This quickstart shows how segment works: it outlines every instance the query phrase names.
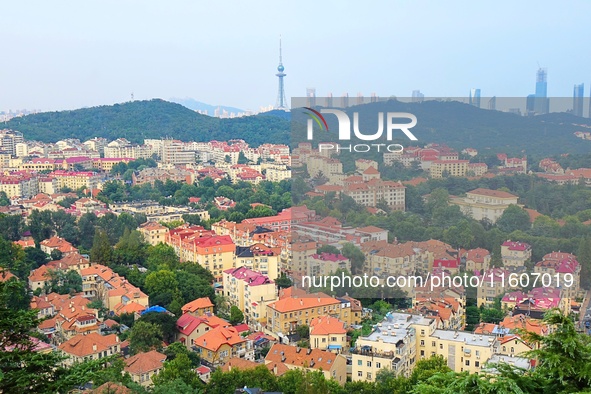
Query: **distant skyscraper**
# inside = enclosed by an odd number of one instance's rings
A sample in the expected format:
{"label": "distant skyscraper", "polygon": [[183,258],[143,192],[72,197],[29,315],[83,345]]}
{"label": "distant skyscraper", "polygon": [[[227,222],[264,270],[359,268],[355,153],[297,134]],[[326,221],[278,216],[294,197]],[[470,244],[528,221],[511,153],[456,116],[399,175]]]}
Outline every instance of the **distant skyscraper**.
{"label": "distant skyscraper", "polygon": [[372,92],[371,95],[370,102],[373,103],[377,102],[378,101],[378,97],[376,93],[374,92]]}
{"label": "distant skyscraper", "polygon": [[360,105],[364,103],[364,98],[363,93],[359,92],[358,91],[356,101],[356,105]]}
{"label": "distant skyscraper", "polygon": [[576,84],[574,85],[573,94],[573,114],[582,118],[583,114],[584,91],[584,83],[580,83],[582,84]]}
{"label": "distant skyscraper", "polygon": [[287,102],[285,94],[284,86],[284,82],[283,78],[287,75],[284,72],[284,67],[282,63],[282,53],[281,40],[280,38],[279,55],[279,64],[277,68],[278,72],[276,75],[278,78],[278,93],[276,105],[276,109],[288,110]]}
{"label": "distant skyscraper", "polygon": [[419,90],[413,90],[412,93],[412,102],[422,102],[424,98],[424,94]]}
{"label": "distant skyscraper", "polygon": [[349,107],[349,95],[348,93],[344,93],[341,99],[341,103],[343,108],[345,108]]}
{"label": "distant skyscraper", "polygon": [[470,91],[469,104],[478,108],[480,108],[481,90],[476,88],[472,88]]}
{"label": "distant skyscraper", "polygon": [[547,97],[547,70],[544,68],[539,68],[537,72],[536,79],[534,110],[536,114],[545,114],[549,112],[549,101]]}
{"label": "distant skyscraper", "polygon": [[488,104],[488,109],[491,110],[496,110],[496,96],[493,96],[493,97],[489,99]]}
{"label": "distant skyscraper", "polygon": [[306,91],[307,101],[307,105],[308,107],[312,107],[316,106],[316,92],[315,88],[307,88]]}

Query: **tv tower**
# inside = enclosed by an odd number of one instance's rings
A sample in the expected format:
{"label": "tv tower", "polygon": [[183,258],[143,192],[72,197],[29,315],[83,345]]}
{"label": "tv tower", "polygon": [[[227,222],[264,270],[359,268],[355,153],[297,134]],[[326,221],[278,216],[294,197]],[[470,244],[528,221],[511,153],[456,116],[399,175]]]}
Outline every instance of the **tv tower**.
{"label": "tv tower", "polygon": [[279,79],[278,90],[278,94],[275,109],[288,110],[287,102],[284,89],[284,83],[283,78],[287,75],[282,71],[284,71],[284,67],[282,63],[282,55],[281,40],[280,36],[279,57],[279,64],[277,68],[278,72],[276,75]]}

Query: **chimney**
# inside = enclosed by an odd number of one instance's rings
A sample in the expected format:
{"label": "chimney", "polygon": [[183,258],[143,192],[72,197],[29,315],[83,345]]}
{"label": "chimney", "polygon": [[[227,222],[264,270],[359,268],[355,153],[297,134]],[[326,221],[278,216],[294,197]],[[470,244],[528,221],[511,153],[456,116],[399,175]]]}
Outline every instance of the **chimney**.
{"label": "chimney", "polygon": [[92,348],[94,353],[95,352],[97,351],[97,347],[96,343],[94,343]]}

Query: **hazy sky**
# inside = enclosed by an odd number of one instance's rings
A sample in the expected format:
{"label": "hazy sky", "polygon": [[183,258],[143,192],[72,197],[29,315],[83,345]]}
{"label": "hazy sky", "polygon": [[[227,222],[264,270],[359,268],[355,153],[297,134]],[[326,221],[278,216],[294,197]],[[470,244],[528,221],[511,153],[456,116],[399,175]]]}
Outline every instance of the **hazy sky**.
{"label": "hazy sky", "polygon": [[537,62],[548,69],[548,95],[572,97],[573,84],[584,82],[587,97],[591,80],[591,53],[587,45],[591,2],[525,1],[294,1],[138,1],[134,0],[12,1],[0,4],[0,36],[2,40],[2,54],[0,58],[0,111],[11,109],[68,109],[127,101],[132,91],[137,99],[191,97],[210,104],[221,104],[256,110],[261,106],[275,104],[277,90],[278,36],[282,34],[287,96],[304,96],[306,87],[315,87],[318,95],[365,94],[409,96],[414,89],[419,89],[427,96],[466,96],[472,87],[481,88],[483,96],[524,96],[534,91]]}

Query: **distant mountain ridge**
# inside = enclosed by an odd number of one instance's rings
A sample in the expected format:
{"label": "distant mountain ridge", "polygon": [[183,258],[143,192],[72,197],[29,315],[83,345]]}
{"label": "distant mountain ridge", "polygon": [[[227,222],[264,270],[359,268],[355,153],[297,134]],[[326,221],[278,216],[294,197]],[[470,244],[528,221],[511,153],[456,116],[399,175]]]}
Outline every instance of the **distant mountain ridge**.
{"label": "distant mountain ridge", "polygon": [[229,113],[233,113],[237,114],[246,112],[245,110],[234,107],[229,106],[217,105],[212,105],[198,101],[192,98],[172,98],[168,101],[182,105],[186,107],[195,111],[207,111],[207,115],[214,116],[216,110],[222,111],[226,111]]}

